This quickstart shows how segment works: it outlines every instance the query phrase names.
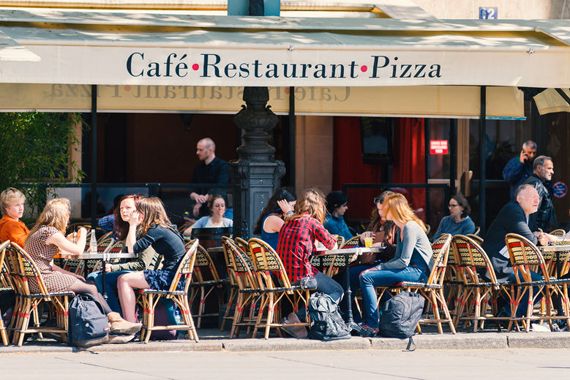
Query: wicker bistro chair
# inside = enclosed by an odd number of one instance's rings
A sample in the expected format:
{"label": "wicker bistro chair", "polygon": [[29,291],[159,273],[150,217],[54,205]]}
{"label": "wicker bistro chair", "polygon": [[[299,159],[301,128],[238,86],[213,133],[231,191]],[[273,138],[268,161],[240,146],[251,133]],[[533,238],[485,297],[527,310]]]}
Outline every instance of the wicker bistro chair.
{"label": "wicker bistro chair", "polygon": [[447,267],[444,280],[444,294],[448,304],[448,307],[452,316],[457,316],[458,312],[458,308],[460,300],[460,296],[463,290],[463,285],[462,272],[459,265],[460,263],[460,258],[456,247],[451,243],[450,251],[448,256]]}
{"label": "wicker bistro chair", "polygon": [[261,291],[254,269],[254,265],[247,254],[244,253],[236,243],[229,240],[225,242],[228,253],[232,256],[233,271],[238,289],[236,293],[235,305],[233,315],[230,319],[232,320],[232,326],[230,336],[232,338],[239,336],[239,331],[242,326],[248,326],[248,335],[255,326],[257,319],[256,310],[260,303],[262,289]]}
{"label": "wicker bistro chair", "polygon": [[[505,242],[508,250],[511,263],[515,274],[516,284],[516,294],[511,305],[511,311],[512,319],[515,323],[521,319],[527,333],[530,329],[531,320],[547,320],[551,326],[553,319],[564,319],[568,322],[570,322],[568,291],[568,283],[570,283],[570,279],[559,279],[551,278],[543,257],[538,247],[526,238],[517,234],[510,233],[505,236]],[[545,303],[545,309],[546,315],[534,315],[534,304],[541,294]],[[528,296],[528,305],[526,315],[520,318],[516,317],[516,313],[518,306],[525,295]],[[563,310],[557,310],[558,316],[552,316],[552,295],[554,294],[560,297]],[[542,276],[542,280],[538,281],[534,281],[531,276],[533,269]]]}
{"label": "wicker bistro chair", "polygon": [[[10,273],[10,277],[15,288],[16,296],[16,307],[13,313],[17,315],[15,322],[14,329],[13,344],[20,346],[22,345],[26,334],[32,334],[53,333],[59,335],[62,342],[67,342],[68,326],[68,304],[69,298],[74,296],[74,292],[48,292],[41,273],[32,259],[29,254],[15,243],[11,243],[5,258],[7,262]],[[39,314],[40,307],[44,304],[49,305],[55,313],[56,319],[56,326],[40,326],[40,321],[41,317]],[[31,291],[29,285],[30,280],[36,282],[40,291],[36,293]],[[33,315],[33,327],[29,327],[31,315]]]}
{"label": "wicker bistro chair", "polygon": [[556,229],[552,231],[548,234],[553,235],[559,237],[563,237],[566,233],[567,232],[563,229]]}
{"label": "wicker bistro chair", "polygon": [[[234,242],[241,251],[249,255],[249,246],[248,241],[240,237],[235,237]],[[251,259],[251,254],[250,257]]]}
{"label": "wicker bistro chair", "polygon": [[[199,244],[197,249],[193,275],[191,284],[191,290],[189,298],[190,305],[193,305],[196,299],[198,299],[198,307],[195,316],[197,320],[197,327],[200,328],[202,323],[202,319],[208,317],[219,317],[219,312],[222,305],[222,296],[220,291],[226,281],[221,279],[214,263],[210,255],[206,249]],[[205,314],[207,300],[213,292],[218,298],[218,310],[214,313]]]}
{"label": "wicker bistro chair", "polygon": [[[452,252],[456,253],[458,277],[463,283],[457,297],[455,319],[455,325],[458,326],[461,320],[472,321],[473,331],[477,332],[479,327],[483,328],[486,320],[511,320],[510,316],[498,317],[497,302],[498,297],[504,296],[512,303],[514,289],[513,284],[499,283],[489,258],[478,242],[468,236],[460,235],[455,235],[452,240]],[[486,273],[489,281],[483,279],[480,273]]]}
{"label": "wicker bistro chair", "polygon": [[[188,300],[188,291],[191,281],[199,243],[197,239],[189,245],[186,253],[181,260],[168,290],[143,289],[139,291],[140,297],[144,312],[143,315],[143,327],[141,331],[141,340],[144,339],[144,343],[148,343],[151,337],[152,331],[163,330],[184,330],[188,332],[188,337],[196,342],[200,341],[199,340],[192,317],[190,307]],[[173,301],[179,309],[183,320],[182,324],[166,326],[155,326],[154,321],[154,314],[156,306],[161,298],[169,299]],[[186,279],[183,290],[177,290],[179,283],[182,279]]]}
{"label": "wicker bistro chair", "polygon": [[[378,300],[379,303],[385,291],[389,290],[397,292],[403,290],[419,292],[423,296],[424,296],[430,305],[433,314],[433,318],[420,320],[419,324],[436,323],[440,334],[443,334],[443,323],[448,323],[452,333],[455,334],[456,332],[447,304],[443,291],[443,285],[447,264],[448,257],[450,249],[451,235],[447,234],[442,234],[436,241],[432,243],[433,254],[432,258],[433,262],[433,266],[429,278],[425,283],[408,282],[401,282],[391,287],[377,287],[379,295]],[[440,314],[443,313],[444,319]]]}
{"label": "wicker bistro chair", "polygon": [[[268,339],[271,327],[278,328],[284,326],[278,322],[280,315],[280,306],[283,301],[289,302],[295,312],[301,303],[306,310],[309,297],[309,291],[300,287],[299,285],[291,285],[290,281],[281,260],[272,247],[262,240],[253,237],[249,242],[250,251],[254,258],[253,262],[259,287],[261,291],[261,299],[255,327],[253,333],[253,337],[255,337],[259,328],[265,328],[264,337]],[[302,326],[309,327],[311,323],[307,322],[295,324],[288,324],[288,326]]]}
{"label": "wicker bistro chair", "polygon": [[229,293],[227,299],[226,308],[224,314],[220,323],[220,330],[223,331],[227,320],[233,321],[233,317],[232,308],[234,308],[237,295],[238,291],[238,286],[235,273],[235,266],[233,254],[228,245],[229,244],[236,245],[235,241],[230,238],[226,236],[222,236],[222,246],[224,250],[224,258],[226,266],[227,276],[228,281],[229,285]]}
{"label": "wicker bistro chair", "polygon": [[484,241],[484,239],[480,236],[479,235],[474,233],[475,234],[470,234],[464,235],[470,238],[474,241],[480,245],[482,245]]}
{"label": "wicker bistro chair", "polygon": [[[4,258],[7,250],[10,244],[9,240],[0,244],[0,289],[8,289],[12,288],[8,275],[7,265],[4,264]],[[0,339],[5,347],[9,344],[8,335],[2,317],[2,311],[0,308]]]}

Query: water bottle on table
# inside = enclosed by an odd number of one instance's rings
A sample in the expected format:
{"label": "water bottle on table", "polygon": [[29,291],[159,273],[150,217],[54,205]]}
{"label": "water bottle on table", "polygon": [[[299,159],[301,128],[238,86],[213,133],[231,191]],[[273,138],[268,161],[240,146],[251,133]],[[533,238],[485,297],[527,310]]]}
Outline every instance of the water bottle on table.
{"label": "water bottle on table", "polygon": [[96,238],[95,231],[93,228],[91,231],[89,247],[89,252],[92,253],[96,253],[97,251],[97,242]]}

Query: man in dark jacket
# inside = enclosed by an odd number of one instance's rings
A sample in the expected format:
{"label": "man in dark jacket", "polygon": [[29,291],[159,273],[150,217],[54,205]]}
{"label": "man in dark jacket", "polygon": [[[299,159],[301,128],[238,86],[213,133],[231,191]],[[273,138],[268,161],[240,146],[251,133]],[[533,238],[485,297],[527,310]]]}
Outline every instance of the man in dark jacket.
{"label": "man in dark jacket", "polygon": [[216,147],[214,141],[210,138],[203,138],[197,142],[196,154],[200,162],[194,170],[191,183],[196,184],[195,189],[189,196],[196,203],[193,212],[195,217],[209,215],[207,204],[213,194],[225,195],[230,181],[230,168],[228,163],[220,158],[216,157],[215,151]]}
{"label": "man in dark jacket", "polygon": [[509,233],[516,233],[526,238],[536,244],[540,240],[541,244],[548,244],[548,235],[541,233],[533,233],[529,227],[529,216],[538,209],[539,201],[538,193],[534,187],[528,184],[519,186],[515,194],[515,200],[508,203],[501,209],[492,223],[489,228],[483,244],[483,247],[490,259],[498,279],[503,281],[512,278],[514,281],[514,274],[509,257],[505,242],[505,236]]}
{"label": "man in dark jacket", "polygon": [[512,158],[505,166],[503,170],[503,178],[510,183],[511,187],[510,189],[511,200],[515,200],[514,193],[518,186],[524,183],[527,178],[533,174],[533,161],[537,151],[537,145],[533,140],[529,140],[523,143],[521,151],[518,156]]}
{"label": "man in dark jacket", "polygon": [[550,231],[557,228],[558,224],[556,214],[553,203],[552,194],[551,182],[554,172],[553,162],[551,158],[547,156],[538,156],[533,163],[533,175],[528,178],[525,182],[525,184],[530,184],[537,190],[540,200],[538,210],[535,214],[531,215],[531,227],[545,231]]}

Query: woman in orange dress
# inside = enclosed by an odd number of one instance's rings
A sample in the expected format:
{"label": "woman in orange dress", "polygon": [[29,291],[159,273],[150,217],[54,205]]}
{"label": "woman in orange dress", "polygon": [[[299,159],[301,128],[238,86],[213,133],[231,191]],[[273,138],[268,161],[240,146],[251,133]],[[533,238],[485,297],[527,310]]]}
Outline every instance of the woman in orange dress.
{"label": "woman in orange dress", "polygon": [[0,243],[8,240],[22,247],[23,247],[30,231],[24,223],[20,221],[24,211],[25,197],[21,191],[15,188],[9,187],[0,193],[0,205],[3,216],[0,220]]}

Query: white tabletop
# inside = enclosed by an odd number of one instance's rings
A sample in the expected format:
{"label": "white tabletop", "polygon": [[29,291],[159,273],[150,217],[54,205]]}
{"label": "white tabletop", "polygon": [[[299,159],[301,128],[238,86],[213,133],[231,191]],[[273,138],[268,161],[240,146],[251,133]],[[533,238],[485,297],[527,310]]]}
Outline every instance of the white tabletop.
{"label": "white tabletop", "polygon": [[89,252],[85,252],[76,257],[76,255],[64,254],[56,255],[55,258],[69,259],[78,260],[92,260],[113,259],[127,259],[136,258],[138,254],[132,253],[107,253],[99,252],[93,253]]}
{"label": "white tabletop", "polygon": [[385,247],[354,247],[352,248],[345,248],[326,250],[318,249],[316,255],[316,256],[339,255],[350,255],[354,254],[373,253],[379,253],[383,251]]}
{"label": "white tabletop", "polygon": [[539,249],[543,252],[565,252],[570,251],[570,244],[563,244],[565,245],[560,244],[560,245],[539,246]]}

